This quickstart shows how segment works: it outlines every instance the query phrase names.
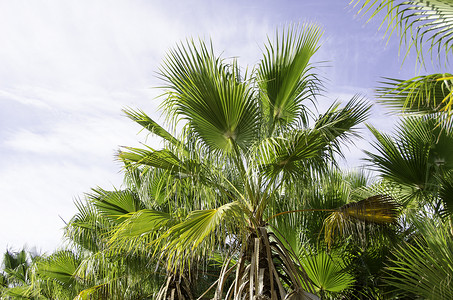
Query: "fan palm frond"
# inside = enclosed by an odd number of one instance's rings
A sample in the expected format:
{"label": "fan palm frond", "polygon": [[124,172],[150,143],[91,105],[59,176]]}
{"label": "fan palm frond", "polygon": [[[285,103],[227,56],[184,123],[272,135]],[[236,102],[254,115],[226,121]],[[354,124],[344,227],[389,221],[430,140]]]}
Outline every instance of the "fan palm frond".
{"label": "fan palm frond", "polygon": [[259,127],[258,116],[258,106],[252,90],[250,84],[242,79],[237,64],[227,65],[213,53],[213,49],[201,41],[197,44],[193,41],[188,41],[169,53],[161,70],[161,76],[167,84],[166,112],[187,121],[188,125],[199,138],[203,145],[214,151],[224,152],[228,153],[233,151],[233,143],[244,149],[251,145],[258,132]]}
{"label": "fan palm frond", "polygon": [[309,62],[311,58],[319,48],[318,43],[322,33],[319,27],[315,25],[307,25],[297,28],[296,26],[288,28],[286,32],[279,33],[277,30],[275,44],[270,41],[265,47],[264,56],[259,64],[257,74],[257,79],[260,90],[260,100],[262,103],[265,118],[269,123],[271,133],[277,125],[284,126],[291,125],[295,121],[301,121],[307,123],[306,107],[304,106],[303,101],[309,99],[313,101],[320,88],[320,82],[312,72],[312,67]]}
{"label": "fan palm frond", "polygon": [[396,288],[398,293],[402,295],[416,295],[428,299],[451,299],[453,296],[453,269],[451,263],[453,256],[453,240],[451,234],[451,227],[446,224],[437,224],[437,221],[425,219],[426,220],[415,222],[421,234],[417,237],[413,243],[405,242],[394,250],[394,255],[389,264],[387,270],[386,283]]}
{"label": "fan palm frond", "polygon": [[431,53],[431,57],[438,59],[442,58],[448,61],[448,57],[453,53],[453,3],[448,0],[413,0],[409,1],[393,0],[352,0],[351,3],[355,6],[361,3],[361,7],[358,13],[365,13],[372,11],[371,17],[375,17],[380,12],[385,13],[384,22],[388,23],[387,31],[390,32],[389,36],[396,30],[400,36],[400,45],[406,44],[409,51],[414,46],[419,60],[424,61],[424,51],[425,44],[428,48],[428,53]]}

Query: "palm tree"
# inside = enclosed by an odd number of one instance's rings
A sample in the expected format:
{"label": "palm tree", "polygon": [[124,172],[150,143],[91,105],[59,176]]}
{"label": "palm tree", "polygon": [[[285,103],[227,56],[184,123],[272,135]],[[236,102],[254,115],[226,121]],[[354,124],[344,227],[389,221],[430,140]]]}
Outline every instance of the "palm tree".
{"label": "palm tree", "polygon": [[[134,148],[125,148],[117,156],[129,166],[144,167],[166,175],[165,183],[167,195],[160,197],[170,209],[166,214],[154,208],[126,215],[127,221],[118,227],[110,243],[120,249],[131,248],[131,240],[146,240],[157,256],[164,257],[168,268],[176,273],[190,269],[190,265],[219,250],[228,254],[217,281],[214,299],[242,299],[246,297],[264,299],[293,299],[316,298],[314,287],[292,252],[273,229],[272,224],[283,202],[299,203],[301,198],[289,196],[294,183],[309,182],[335,162],[333,154],[339,153],[340,145],[356,134],[354,128],[367,118],[370,105],[355,97],[342,108],[335,104],[317,118],[312,118],[306,102],[315,102],[320,85],[310,60],[316,51],[321,33],[317,26],[307,25],[300,28],[294,27],[278,33],[274,44],[270,41],[265,47],[263,57],[255,69],[242,75],[236,60],[228,63],[215,55],[212,46],[192,41],[180,45],[169,53],[160,71],[160,76],[165,82],[166,98],[162,104],[171,128],[176,129],[179,123],[183,126],[181,135],[178,139],[141,111],[129,111],[128,116],[167,142],[162,150]],[[394,222],[395,208],[390,205],[385,221]],[[344,209],[336,212],[347,217],[357,216]],[[227,287],[228,277],[233,274],[233,282]]]}
{"label": "palm tree", "polygon": [[452,195],[453,191],[453,138],[451,122],[439,126],[437,117],[431,115],[407,117],[401,121],[393,136],[381,133],[370,127],[376,139],[374,146],[376,151],[368,152],[369,160],[376,170],[381,173],[383,180],[382,184],[399,195],[405,208],[405,214],[406,224],[401,224],[408,229],[403,243],[391,251],[387,269],[385,282],[389,286],[394,288],[394,296],[419,297],[430,299],[450,299],[453,290],[448,278],[452,277],[451,269],[448,265],[453,254],[451,242],[452,237],[451,224],[453,201]]}

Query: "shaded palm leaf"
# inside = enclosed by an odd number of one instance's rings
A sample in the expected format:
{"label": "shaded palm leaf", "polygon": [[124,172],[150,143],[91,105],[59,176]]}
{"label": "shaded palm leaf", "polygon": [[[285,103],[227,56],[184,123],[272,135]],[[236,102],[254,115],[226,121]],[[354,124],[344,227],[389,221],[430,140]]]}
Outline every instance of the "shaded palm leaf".
{"label": "shaded palm leaf", "polygon": [[410,293],[426,299],[453,299],[453,286],[452,282],[453,274],[453,268],[451,262],[453,259],[453,240],[451,234],[451,228],[445,224],[437,224],[434,220],[425,220],[416,222],[417,226],[421,234],[412,244],[406,242],[394,250],[394,255],[389,264],[387,274],[386,283],[396,288],[401,295],[406,295]]}
{"label": "shaded palm leaf", "polygon": [[[426,185],[428,167],[429,151],[434,138],[429,133],[429,128],[416,119],[406,119],[397,134],[399,139],[395,140],[388,135],[379,133],[376,129],[369,127],[377,141],[373,146],[379,152],[376,154],[366,151],[364,152],[370,157],[369,160],[374,168],[382,173],[384,178],[407,185],[411,185],[415,188],[424,189]],[[404,132],[411,134],[407,137]],[[409,131],[410,127],[414,131]],[[423,135],[417,135],[418,132]]]}
{"label": "shaded palm leaf", "polygon": [[373,145],[377,153],[366,152],[373,167],[382,174],[383,178],[395,183],[401,184],[406,194],[407,200],[419,199],[423,203],[435,201],[435,196],[440,186],[438,179],[443,172],[447,172],[453,168],[453,136],[450,128],[441,128],[437,126],[437,122],[435,118],[426,116],[422,118],[417,118],[413,117],[404,119],[398,127],[394,137],[380,133],[373,128],[369,128],[375,136],[378,141]]}
{"label": "shaded palm leaf", "polygon": [[324,251],[322,251],[315,254],[307,254],[299,259],[308,276],[313,283],[318,293],[324,295],[326,291],[329,292],[340,292],[349,288],[354,284],[355,280],[353,276],[345,271],[345,266],[340,256],[333,257]]}
{"label": "shaded palm leaf", "polygon": [[453,173],[451,170],[450,172],[446,174],[446,175],[439,178],[440,188],[439,193],[439,197],[444,205],[444,208],[443,215],[452,215],[453,213]]}

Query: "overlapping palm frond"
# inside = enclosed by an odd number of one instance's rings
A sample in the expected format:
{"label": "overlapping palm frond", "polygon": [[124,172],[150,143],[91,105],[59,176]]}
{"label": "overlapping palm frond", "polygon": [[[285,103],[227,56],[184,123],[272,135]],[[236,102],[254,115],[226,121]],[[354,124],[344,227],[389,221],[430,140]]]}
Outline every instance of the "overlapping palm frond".
{"label": "overlapping palm frond", "polygon": [[[372,11],[371,18],[377,15],[381,12],[385,14],[383,24],[386,20],[388,24],[387,30],[391,35],[395,30],[400,36],[400,44],[407,44],[407,52],[414,46],[420,61],[424,62],[424,51],[431,53],[431,58],[448,60],[453,51],[453,3],[448,0],[414,0],[408,1],[396,0],[352,0],[351,3],[355,6],[361,4],[360,13],[365,13]],[[427,50],[423,49],[427,46]]]}
{"label": "overlapping palm frond", "polygon": [[421,205],[430,203],[439,209],[437,195],[441,186],[439,180],[447,172],[453,168],[453,136],[450,128],[441,128],[437,126],[437,120],[433,117],[426,116],[424,117],[412,117],[404,119],[398,127],[393,138],[389,135],[379,133],[376,129],[369,127],[377,140],[374,146],[377,153],[366,152],[369,157],[369,161],[375,169],[380,172],[384,178],[392,182],[402,185],[407,197],[420,200]]}
{"label": "overlapping palm frond", "polygon": [[386,81],[382,82],[382,86],[377,89],[378,101],[388,107],[394,112],[400,113],[425,114],[430,114],[445,113],[450,116],[453,102],[452,91],[453,78],[451,74],[432,74],[430,75],[417,77],[407,80],[400,80],[387,78]]}
{"label": "overlapping palm frond", "polygon": [[451,225],[439,223],[439,220],[430,220],[426,219],[421,222],[420,220],[416,222],[420,235],[416,236],[413,242],[405,242],[394,250],[393,257],[388,265],[386,283],[397,289],[397,293],[402,296],[412,296],[416,295],[428,299],[451,299],[453,296],[453,269],[451,263],[453,256],[453,247],[451,231]]}
{"label": "overlapping palm frond", "polygon": [[341,156],[340,145],[351,141],[352,137],[358,137],[357,127],[368,118],[370,114],[371,104],[364,99],[356,95],[342,107],[337,103],[332,104],[327,111],[323,114],[315,121],[314,128],[319,131],[323,135],[325,142],[330,148],[330,155],[335,152]]}

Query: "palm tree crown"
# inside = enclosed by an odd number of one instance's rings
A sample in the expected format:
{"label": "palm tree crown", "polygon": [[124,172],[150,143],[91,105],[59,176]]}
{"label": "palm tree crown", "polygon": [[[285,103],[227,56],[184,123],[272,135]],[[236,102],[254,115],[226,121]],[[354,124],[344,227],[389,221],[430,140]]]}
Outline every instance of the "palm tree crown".
{"label": "palm tree crown", "polygon": [[[228,62],[216,56],[211,45],[190,40],[170,51],[161,68],[160,76],[164,82],[165,98],[162,105],[171,129],[175,129],[177,124],[182,124],[182,134],[177,138],[140,111],[126,111],[129,117],[167,142],[163,149],[126,148],[117,155],[126,165],[128,170],[140,170],[155,178],[164,178],[165,184],[160,186],[161,195],[153,208],[139,211],[124,216],[129,220],[117,229],[110,243],[116,247],[132,250],[129,238],[145,240],[173,272],[183,272],[201,257],[220,249],[232,254],[224,265],[215,292],[216,299],[223,297],[239,299],[261,295],[274,299],[289,297],[310,297],[304,290],[315,292],[304,271],[294,261],[294,257],[273,231],[274,216],[283,212],[279,209],[284,202],[300,203],[300,199],[291,192],[295,185],[311,181],[322,171],[335,164],[334,153],[340,153],[340,145],[355,135],[355,127],[367,118],[371,106],[356,96],[342,107],[337,102],[315,119],[306,104],[314,103],[321,84],[310,61],[317,50],[321,32],[318,26],[306,25],[277,32],[275,42],[270,41],[265,45],[263,57],[251,72],[243,74],[236,60]],[[223,290],[227,278],[235,267],[236,271],[235,280],[228,290]],[[337,212],[345,213],[347,209]]]}

